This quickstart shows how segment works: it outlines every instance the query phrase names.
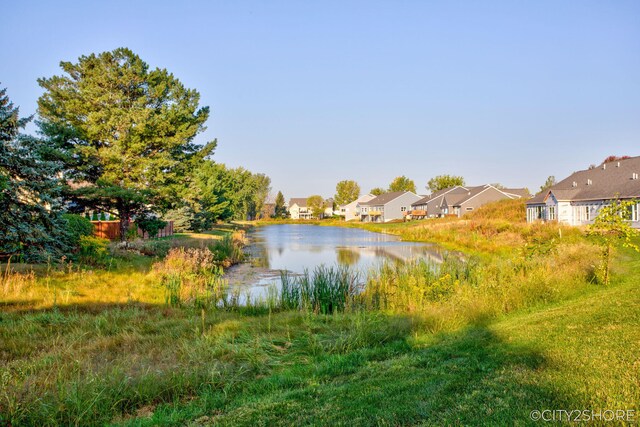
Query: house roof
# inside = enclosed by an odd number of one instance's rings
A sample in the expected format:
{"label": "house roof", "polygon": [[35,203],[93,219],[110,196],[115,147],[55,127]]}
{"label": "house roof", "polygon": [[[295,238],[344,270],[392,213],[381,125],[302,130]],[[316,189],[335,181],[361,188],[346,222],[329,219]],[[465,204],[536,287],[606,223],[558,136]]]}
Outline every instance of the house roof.
{"label": "house roof", "polygon": [[460,186],[451,187],[444,189],[440,190],[429,195],[424,197],[416,202],[412,204],[412,206],[417,205],[422,205],[427,203],[437,198],[455,190],[456,191],[462,191],[466,190],[466,187]]}
{"label": "house roof", "polygon": [[296,204],[300,207],[306,207],[307,205],[307,198],[291,198],[289,202],[289,207],[294,206],[292,205]]}
{"label": "house roof", "polygon": [[640,198],[640,178],[633,179],[633,174],[640,175],[640,156],[604,163],[594,168],[578,171],[544,191],[539,193],[527,202],[527,204],[543,204],[549,192],[553,193],[554,197],[561,201],[607,200],[617,197],[625,199]]}
{"label": "house roof", "polygon": [[520,198],[528,199],[532,197],[531,194],[527,188],[503,188],[499,190],[508,195],[515,196],[516,196]]}
{"label": "house roof", "polygon": [[391,192],[380,195],[366,202],[359,203],[360,205],[369,206],[373,206],[384,205],[409,192],[401,191],[396,192]]}
{"label": "house roof", "polygon": [[341,207],[346,207],[351,206],[355,207],[359,204],[363,204],[377,197],[371,194],[366,194],[361,196],[357,199]]}

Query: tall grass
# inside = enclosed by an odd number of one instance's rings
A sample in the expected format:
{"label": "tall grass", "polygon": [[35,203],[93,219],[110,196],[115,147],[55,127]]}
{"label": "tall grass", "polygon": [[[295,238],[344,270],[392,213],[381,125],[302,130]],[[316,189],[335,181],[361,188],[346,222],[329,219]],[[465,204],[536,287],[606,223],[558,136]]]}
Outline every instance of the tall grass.
{"label": "tall grass", "polygon": [[201,249],[197,248],[177,248],[171,249],[166,257],[153,265],[153,271],[159,278],[161,284],[165,290],[165,303],[171,306],[178,306],[184,304],[188,304],[200,307],[211,307],[219,305],[226,292],[226,285],[222,277],[222,269],[215,261],[216,255],[206,247]]}
{"label": "tall grass", "polygon": [[242,262],[244,259],[244,253],[242,248],[246,243],[246,238],[243,230],[234,232],[231,234],[225,234],[221,240],[215,242],[210,248],[215,255],[215,261],[225,268],[227,268],[232,265]]}
{"label": "tall grass", "polygon": [[597,248],[587,243],[566,245],[557,245],[554,250],[523,251],[512,256],[484,260],[473,257],[467,259],[447,257],[440,265],[421,260],[404,264],[386,263],[379,268],[371,271],[364,291],[360,297],[367,308],[395,313],[414,313],[436,320],[441,325],[458,326],[472,322],[478,322],[520,309],[560,300],[580,292],[588,287],[590,272]]}
{"label": "tall grass", "polygon": [[320,265],[310,273],[307,269],[301,276],[292,276],[284,271],[281,276],[280,306],[284,309],[307,309],[316,313],[327,314],[345,311],[353,302],[356,296],[361,292],[362,286],[359,273],[346,266],[330,266]]}

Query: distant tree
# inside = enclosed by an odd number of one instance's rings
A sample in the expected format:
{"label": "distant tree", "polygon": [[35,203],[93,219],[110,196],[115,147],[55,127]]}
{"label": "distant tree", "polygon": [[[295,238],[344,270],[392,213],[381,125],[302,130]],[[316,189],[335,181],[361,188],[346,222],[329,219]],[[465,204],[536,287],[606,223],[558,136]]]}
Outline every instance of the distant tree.
{"label": "distant tree", "polygon": [[177,232],[200,231],[195,228],[196,224],[195,213],[191,207],[187,205],[182,205],[182,206],[172,209],[168,211],[163,215],[163,219],[167,221],[173,221],[173,229]]}
{"label": "distant tree", "polygon": [[336,188],[336,194],[334,197],[334,202],[339,206],[343,206],[356,200],[360,195],[360,188],[356,181],[350,180],[344,180],[337,183]]}
{"label": "distant tree", "polygon": [[622,156],[618,156],[612,155],[604,159],[602,163],[609,163],[611,162],[623,160],[631,158],[631,157],[627,155]]}
{"label": "distant tree", "polygon": [[64,74],[37,80],[45,93],[38,99],[39,125],[49,144],[63,152],[57,159],[65,163],[65,179],[89,184],[68,192],[76,203],[94,210],[116,213],[120,219],[121,237],[126,238],[129,223],[137,215],[148,209],[163,210],[170,200],[176,200],[187,175],[201,160],[213,152],[215,140],[201,147],[194,142],[195,136],[204,130],[209,113],[208,107],[199,107],[199,95],[197,91],[185,88],[181,82],[165,69],[152,69],[138,56],[127,48],[119,48],[112,51],[80,57],[76,63],[60,62]]}
{"label": "distant tree", "polygon": [[540,188],[540,191],[545,191],[547,190],[557,183],[555,177],[556,176],[549,176],[545,182]]}
{"label": "distant tree", "polygon": [[0,255],[5,256],[19,255],[28,261],[40,261],[50,255],[56,257],[64,253],[68,249],[64,243],[66,239],[66,222],[60,215],[61,208],[60,201],[61,184],[56,177],[61,170],[58,162],[44,160],[42,150],[46,146],[41,140],[20,133],[32,118],[19,118],[19,109],[14,107],[6,94],[6,89],[0,89]]}
{"label": "distant tree", "polygon": [[391,183],[389,187],[389,192],[405,191],[409,191],[415,193],[416,189],[414,181],[404,176],[399,176],[394,179]]}
{"label": "distant tree", "polygon": [[321,218],[323,214],[326,207],[325,200],[321,196],[317,195],[312,195],[307,200],[307,206],[311,211],[312,215],[317,218]]}
{"label": "distant tree", "polygon": [[264,212],[264,206],[271,190],[271,179],[267,175],[260,173],[254,173],[252,177],[253,201],[253,211],[250,219],[254,219]]}
{"label": "distant tree", "polygon": [[632,210],[637,204],[637,200],[627,200],[623,201],[616,199],[609,204],[601,208],[593,223],[589,227],[589,234],[596,236],[599,240],[602,247],[601,262],[597,272],[604,285],[608,285],[610,281],[610,262],[617,243],[621,243],[625,247],[631,248],[636,251],[640,252],[640,248],[632,240],[640,235],[640,231],[633,228],[629,222]]}
{"label": "distant tree", "polygon": [[371,194],[375,196],[378,196],[386,193],[387,192],[385,189],[378,187],[371,189],[370,194]]}
{"label": "distant tree", "polygon": [[194,231],[206,230],[211,228],[217,221],[226,221],[232,219],[234,215],[234,199],[238,189],[234,178],[224,164],[219,164],[209,160],[203,160],[194,171],[187,193],[184,199],[194,213],[194,217],[191,224]]}
{"label": "distant tree", "polygon": [[494,183],[490,184],[490,185],[500,190],[502,190],[506,188],[506,187],[499,183]]}
{"label": "distant tree", "polygon": [[275,199],[275,203],[274,214],[276,218],[281,218],[286,217],[287,212],[286,210],[285,203],[285,199],[281,191],[278,191],[278,192]]}
{"label": "distant tree", "polygon": [[430,179],[427,184],[427,188],[433,193],[445,189],[457,186],[464,186],[465,184],[464,178],[461,176],[445,175],[439,175]]}

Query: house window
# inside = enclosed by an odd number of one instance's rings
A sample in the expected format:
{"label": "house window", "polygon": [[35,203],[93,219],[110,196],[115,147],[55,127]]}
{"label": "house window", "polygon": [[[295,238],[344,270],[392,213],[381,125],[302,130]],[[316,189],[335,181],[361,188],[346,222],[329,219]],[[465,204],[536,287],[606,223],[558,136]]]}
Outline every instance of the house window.
{"label": "house window", "polygon": [[401,208],[401,212],[405,212],[407,211],[407,207],[406,206],[402,206]]}
{"label": "house window", "polygon": [[549,216],[549,220],[554,221],[552,220],[556,220],[556,211],[555,206],[549,206],[548,209]]}
{"label": "house window", "polygon": [[472,207],[466,207],[466,211],[473,211],[474,208]]}
{"label": "house window", "polygon": [[584,206],[584,220],[586,221],[590,221],[591,219],[591,215],[590,217],[591,211],[591,207],[589,206]]}
{"label": "house window", "polygon": [[637,222],[638,220],[638,209],[640,205],[636,204],[631,206],[631,221]]}

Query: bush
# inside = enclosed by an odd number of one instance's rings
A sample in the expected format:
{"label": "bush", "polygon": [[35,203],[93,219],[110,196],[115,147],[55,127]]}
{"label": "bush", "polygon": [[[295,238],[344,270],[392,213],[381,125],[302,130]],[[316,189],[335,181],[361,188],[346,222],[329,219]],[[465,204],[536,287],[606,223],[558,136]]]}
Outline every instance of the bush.
{"label": "bush", "polygon": [[109,240],[94,236],[81,236],[79,242],[79,260],[83,263],[93,265],[101,265],[105,263],[108,258],[108,250]]}
{"label": "bush", "polygon": [[136,219],[135,223],[142,231],[148,233],[149,238],[155,238],[160,230],[164,228],[168,223],[156,217],[149,215],[145,215]]}
{"label": "bush", "polygon": [[73,252],[77,252],[80,247],[81,238],[87,236],[92,236],[94,228],[92,223],[86,218],[80,215],[70,214],[64,214],[63,217],[66,222],[67,242]]}
{"label": "bush", "polygon": [[161,258],[167,255],[171,247],[170,243],[165,240],[137,240],[130,243],[129,248],[138,251],[142,254],[148,256],[161,257]]}

